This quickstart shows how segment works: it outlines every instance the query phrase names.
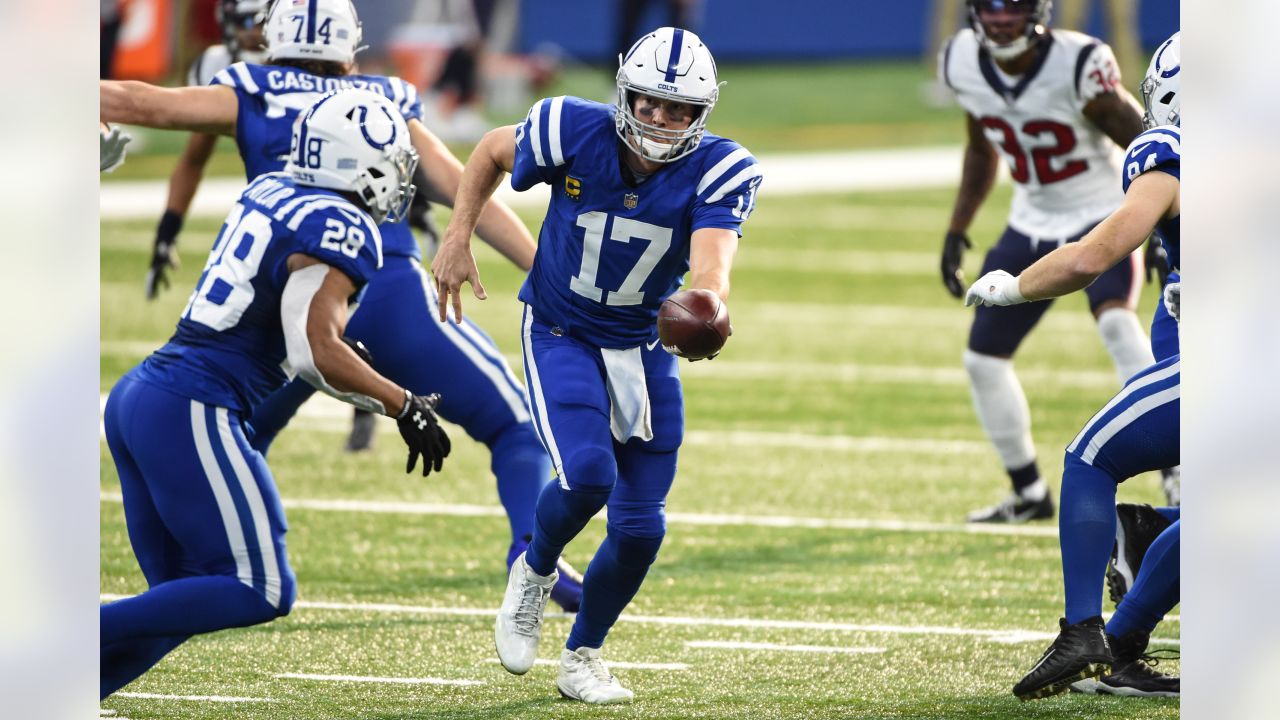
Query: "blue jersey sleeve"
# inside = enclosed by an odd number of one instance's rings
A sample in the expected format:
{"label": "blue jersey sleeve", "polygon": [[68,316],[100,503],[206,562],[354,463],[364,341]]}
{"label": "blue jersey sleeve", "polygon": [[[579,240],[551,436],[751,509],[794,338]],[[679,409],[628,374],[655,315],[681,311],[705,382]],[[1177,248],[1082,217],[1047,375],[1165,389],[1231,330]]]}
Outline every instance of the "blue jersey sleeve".
{"label": "blue jersey sleeve", "polygon": [[388,77],[386,81],[390,91],[389,97],[399,108],[406,122],[415,119],[423,121],[423,104],[420,96],[415,86],[399,77]]}
{"label": "blue jersey sleeve", "polygon": [[1180,180],[1180,128],[1173,126],[1160,126],[1147,131],[1136,137],[1127,150],[1124,162],[1123,189],[1127,192],[1133,180],[1145,173],[1153,171],[1164,172]]}
{"label": "blue jersey sleeve", "polygon": [[313,257],[344,272],[358,288],[363,287],[382,264],[381,236],[369,216],[343,200],[317,199],[299,208],[286,222],[287,229],[292,232],[297,244],[297,251]]}
{"label": "blue jersey sleeve", "polygon": [[759,186],[763,180],[761,168],[755,158],[744,148],[730,141],[724,140],[716,143],[715,152],[709,155],[705,171],[702,175],[695,190],[696,198],[692,212],[691,233],[703,228],[720,228],[734,230],[740,237],[742,233],[741,226],[753,211]]}
{"label": "blue jersey sleeve", "polygon": [[573,97],[562,96],[538,101],[530,110],[525,120],[517,126],[515,161],[511,179],[512,188],[521,192],[541,183],[555,184],[563,173],[572,166],[581,146],[602,123],[613,123],[613,107]]}

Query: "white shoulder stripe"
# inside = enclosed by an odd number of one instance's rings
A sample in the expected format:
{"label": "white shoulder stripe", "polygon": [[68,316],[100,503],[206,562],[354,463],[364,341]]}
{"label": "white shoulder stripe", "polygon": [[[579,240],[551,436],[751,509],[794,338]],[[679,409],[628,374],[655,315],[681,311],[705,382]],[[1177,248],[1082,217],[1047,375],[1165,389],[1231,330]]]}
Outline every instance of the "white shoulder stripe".
{"label": "white shoulder stripe", "polygon": [[696,195],[700,195],[714,182],[734,165],[744,159],[750,157],[749,151],[745,148],[739,148],[725,157],[708,171],[700,181],[696,189]]}
{"label": "white shoulder stripe", "polygon": [[537,166],[546,166],[542,151],[540,130],[541,128],[541,113],[546,99],[537,101],[530,112],[530,127],[528,136],[534,155]]}
{"label": "white shoulder stripe", "polygon": [[412,111],[414,105],[417,101],[417,90],[415,86],[410,83],[405,82],[406,96],[403,106],[403,110],[406,114]]}
{"label": "white shoulder stripe", "polygon": [[387,83],[391,89],[391,96],[389,99],[396,105],[403,107],[404,91],[404,84],[396,80],[398,79],[391,79],[391,81]]}
{"label": "white shoulder stripe", "polygon": [[560,95],[552,100],[548,125],[552,164],[557,167],[564,164],[564,160],[561,143],[561,113],[565,97]]}
{"label": "white shoulder stripe", "polygon": [[744,182],[762,175],[760,164],[752,164],[738,173],[729,180],[719,187],[717,191],[706,199],[706,204],[713,204],[719,201],[730,192],[738,187]]}
{"label": "white shoulder stripe", "polygon": [[320,197],[312,197],[313,202],[308,203],[299,208],[288,221],[287,226],[290,230],[296,231],[304,220],[313,212],[324,209],[335,208],[359,215],[359,211],[349,202],[338,198]]}
{"label": "white shoulder stripe", "polygon": [[224,69],[215,74],[211,82],[231,87],[236,87],[237,85],[236,77],[231,74],[230,68],[224,68]]}
{"label": "white shoulder stripe", "polygon": [[1176,135],[1165,132],[1149,132],[1140,135],[1138,139],[1147,142],[1161,142],[1170,146],[1180,157],[1180,138]]}
{"label": "white shoulder stripe", "polygon": [[243,89],[252,94],[257,94],[259,89],[247,69],[244,63],[237,63],[228,68],[235,73],[239,80],[239,84]]}

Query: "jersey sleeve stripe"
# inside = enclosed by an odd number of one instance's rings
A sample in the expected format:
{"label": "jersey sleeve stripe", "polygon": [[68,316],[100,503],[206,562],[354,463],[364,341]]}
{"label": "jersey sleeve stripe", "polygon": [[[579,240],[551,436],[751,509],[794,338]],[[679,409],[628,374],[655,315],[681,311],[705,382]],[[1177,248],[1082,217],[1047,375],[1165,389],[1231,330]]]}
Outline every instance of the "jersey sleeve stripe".
{"label": "jersey sleeve stripe", "polygon": [[211,81],[210,84],[222,85],[234,88],[239,86],[236,76],[231,73],[230,66],[218,72]]}
{"label": "jersey sleeve stripe", "polygon": [[1074,75],[1074,87],[1078,96],[1080,93],[1080,84],[1084,70],[1089,59],[1093,52],[1099,47],[1099,43],[1094,42],[1083,47],[1079,53],[1075,66]]}
{"label": "jersey sleeve stripe", "polygon": [[541,129],[541,116],[543,108],[546,102],[545,99],[537,101],[530,113],[530,118],[529,141],[534,154],[535,161],[538,166],[545,167],[547,164],[544,159],[542,150]]}
{"label": "jersey sleeve stripe", "polygon": [[1176,135],[1162,131],[1150,131],[1139,136],[1134,141],[1133,146],[1135,147],[1152,142],[1160,142],[1169,146],[1176,154],[1181,155],[1180,144],[1180,138]]}
{"label": "jersey sleeve stripe", "polygon": [[403,84],[393,79],[387,83],[390,86],[391,94],[390,100],[404,111],[404,102],[405,96]]}
{"label": "jersey sleeve stripe", "polygon": [[237,77],[239,81],[238,85],[251,94],[257,94],[259,90],[258,86],[251,76],[244,63],[236,63],[229,68]]}
{"label": "jersey sleeve stripe", "polygon": [[762,173],[760,166],[755,163],[742,170],[725,183],[713,194],[706,199],[706,204],[713,204],[719,201],[730,192],[748,180],[760,177]]}
{"label": "jersey sleeve stripe", "polygon": [[695,195],[700,195],[734,165],[743,160],[750,157],[749,151],[745,148],[740,148],[729,154],[720,161],[704,174],[696,189]]}
{"label": "jersey sleeve stripe", "polygon": [[564,164],[564,160],[561,141],[561,114],[565,98],[561,96],[552,100],[550,110],[548,128],[552,164],[557,167]]}
{"label": "jersey sleeve stripe", "polygon": [[417,91],[416,87],[405,81],[404,86],[406,93],[405,99],[402,105],[403,111],[406,114],[412,112],[413,108],[417,101]]}
{"label": "jersey sleeve stripe", "polygon": [[289,219],[286,226],[291,230],[296,232],[303,221],[312,213],[318,210],[330,208],[336,208],[360,215],[355,207],[345,200],[329,197],[307,197],[308,202],[303,203]]}
{"label": "jersey sleeve stripe", "polygon": [[381,233],[379,227],[373,224],[370,218],[362,216],[361,221],[369,233],[369,237],[373,239],[376,255],[378,269],[383,268],[383,253]]}

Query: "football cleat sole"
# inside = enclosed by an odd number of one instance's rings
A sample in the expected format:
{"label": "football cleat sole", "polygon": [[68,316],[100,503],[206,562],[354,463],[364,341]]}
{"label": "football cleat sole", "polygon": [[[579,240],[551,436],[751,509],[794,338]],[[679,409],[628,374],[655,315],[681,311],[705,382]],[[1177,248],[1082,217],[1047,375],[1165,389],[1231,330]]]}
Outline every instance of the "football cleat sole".
{"label": "football cleat sole", "polygon": [[1110,663],[1104,662],[1091,662],[1077,674],[1058,680],[1043,687],[1017,696],[1021,701],[1028,701],[1047,698],[1069,691],[1074,683],[1088,680],[1102,676],[1110,669]]}

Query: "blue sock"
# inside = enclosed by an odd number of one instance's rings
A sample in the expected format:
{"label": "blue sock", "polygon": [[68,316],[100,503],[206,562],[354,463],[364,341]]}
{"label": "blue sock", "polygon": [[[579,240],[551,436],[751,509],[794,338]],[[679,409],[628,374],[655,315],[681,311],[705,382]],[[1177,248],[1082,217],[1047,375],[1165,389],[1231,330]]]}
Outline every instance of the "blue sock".
{"label": "blue sock", "polygon": [[101,647],[100,664],[100,699],[104,699],[141,675],[156,664],[169,652],[186,640],[188,636],[172,636],[168,637],[144,638],[114,643]]}
{"label": "blue sock", "polygon": [[1115,502],[1117,481],[1101,469],[1087,464],[1072,454],[1066,454],[1062,486],[1059,530],[1065,593],[1065,615],[1068,623],[1074,624],[1102,613],[1102,586],[1107,564],[1115,542],[1116,520]]}
{"label": "blue sock", "polygon": [[1154,510],[1172,523],[1180,520],[1180,507],[1159,507]]}
{"label": "blue sock", "polygon": [[217,575],[182,578],[158,584],[140,595],[104,605],[100,607],[100,641],[103,646],[144,638],[175,636],[189,636],[228,628],[248,626],[268,621],[288,612],[292,598],[282,600],[280,609],[273,608],[260,593],[233,577]]}
{"label": "blue sock", "polygon": [[1107,632],[1117,638],[1134,630],[1150,633],[1167,612],[1180,601],[1180,519],[1161,533],[1147,550],[1133,586],[1123,598],[1111,620],[1107,624]]}
{"label": "blue sock", "polygon": [[606,503],[610,494],[609,490],[596,491],[568,490],[561,487],[557,481],[546,484],[539,496],[536,508],[536,528],[531,542],[526,552],[526,562],[532,570],[540,575],[548,575],[553,572],[565,546],[580,533],[587,523]]}
{"label": "blue sock", "polygon": [[499,497],[508,517],[513,543],[533,534],[535,525],[535,510],[540,492],[551,481],[552,473],[551,461],[540,441],[528,423],[510,426],[489,444],[491,455],[491,469],[496,478]]}
{"label": "blue sock", "polygon": [[599,648],[623,610],[636,594],[656,557],[663,537],[635,537],[610,526],[606,538],[593,557],[584,576],[582,604],[566,643],[566,649],[575,650],[581,647]]}

